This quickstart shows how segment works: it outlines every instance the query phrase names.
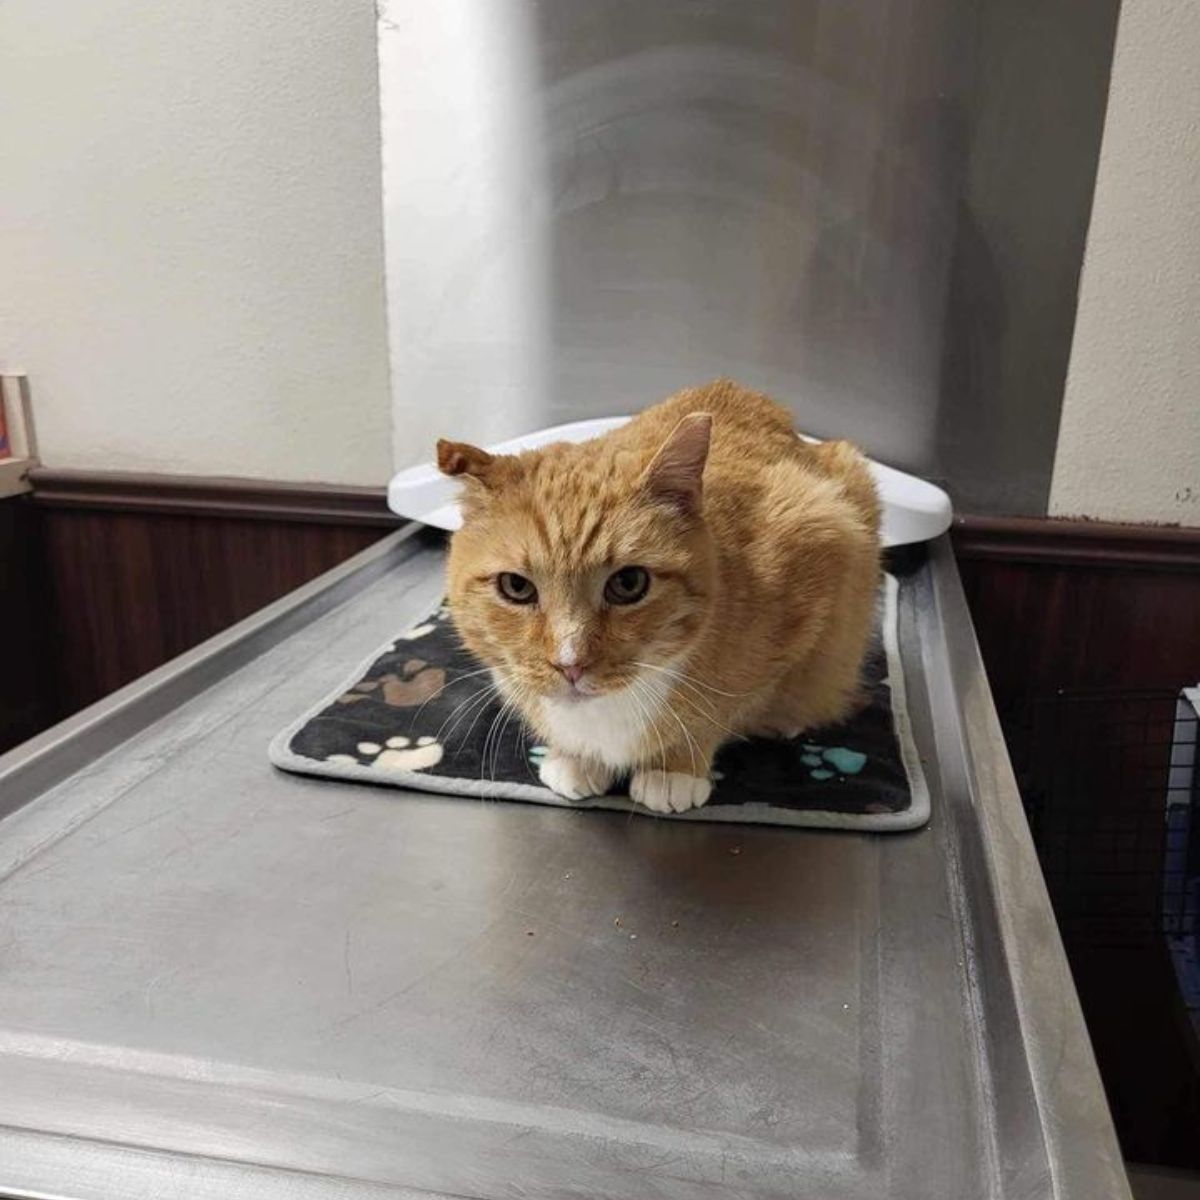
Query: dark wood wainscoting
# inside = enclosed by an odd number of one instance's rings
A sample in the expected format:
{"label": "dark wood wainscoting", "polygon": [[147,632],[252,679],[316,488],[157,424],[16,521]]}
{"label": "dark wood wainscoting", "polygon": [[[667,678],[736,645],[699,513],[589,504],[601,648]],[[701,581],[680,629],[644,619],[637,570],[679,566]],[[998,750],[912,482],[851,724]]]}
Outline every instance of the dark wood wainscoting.
{"label": "dark wood wainscoting", "polygon": [[[4,624],[11,672],[0,690],[0,750],[7,748],[152,669],[365,548],[399,523],[386,509],[383,490],[45,470],[34,471],[32,494],[0,504],[0,553],[6,569]],[[20,570],[8,572],[9,561],[20,561]]]}
{"label": "dark wood wainscoting", "polygon": [[1003,710],[1031,693],[1094,688],[1174,689],[1200,679],[1200,529],[1129,526],[1092,522],[1022,519],[962,518],[952,532],[956,554],[997,706]]}

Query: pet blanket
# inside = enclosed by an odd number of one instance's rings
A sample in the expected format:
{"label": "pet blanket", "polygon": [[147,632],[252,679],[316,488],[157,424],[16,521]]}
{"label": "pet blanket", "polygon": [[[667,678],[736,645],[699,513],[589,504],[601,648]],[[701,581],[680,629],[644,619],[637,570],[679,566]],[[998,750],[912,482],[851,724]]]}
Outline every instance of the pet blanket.
{"label": "pet blanket", "polygon": [[270,760],[283,770],[344,780],[355,780],[464,797],[527,801],[564,807],[619,809],[661,819],[756,823],[882,831],[913,829],[929,819],[929,795],[910,727],[897,633],[898,583],[890,574],[885,579],[878,632],[863,669],[867,705],[845,723],[785,740],[754,739],[730,741],[717,754],[712,773],[714,788],[708,803],[699,809],[659,817],[629,800],[626,780],[619,781],[609,794],[580,801],[566,800],[539,783],[537,767],[547,750],[511,710],[506,713],[492,691],[490,673],[459,643],[445,605],[376,653],[342,688],[283,731],[270,746]]}

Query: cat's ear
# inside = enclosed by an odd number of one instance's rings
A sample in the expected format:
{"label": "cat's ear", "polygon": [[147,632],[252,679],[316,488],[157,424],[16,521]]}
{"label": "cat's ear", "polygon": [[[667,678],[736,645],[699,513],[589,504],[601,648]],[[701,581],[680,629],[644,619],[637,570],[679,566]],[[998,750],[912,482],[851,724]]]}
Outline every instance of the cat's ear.
{"label": "cat's ear", "polygon": [[693,516],[699,514],[702,490],[702,478],[709,451],[712,418],[710,413],[697,412],[683,418],[657,452],[643,475],[643,486],[655,499],[669,503],[684,515]]}
{"label": "cat's ear", "polygon": [[486,485],[495,468],[496,458],[484,450],[469,444],[440,439],[437,443],[437,463],[440,471],[449,476],[466,476]]}

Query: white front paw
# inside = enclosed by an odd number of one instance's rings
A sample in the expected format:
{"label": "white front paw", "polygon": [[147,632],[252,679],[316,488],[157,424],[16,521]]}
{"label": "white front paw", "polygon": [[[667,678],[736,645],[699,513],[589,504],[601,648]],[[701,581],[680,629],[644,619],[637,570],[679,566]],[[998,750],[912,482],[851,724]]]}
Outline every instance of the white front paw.
{"label": "white front paw", "polygon": [[539,767],[539,776],[542,783],[558,794],[568,799],[577,800],[604,794],[611,785],[616,773],[601,765],[568,756],[551,753],[544,758]]}
{"label": "white front paw", "polygon": [[711,795],[712,785],[710,780],[682,773],[657,770],[637,771],[631,779],[630,794],[634,801],[656,812],[663,813],[682,812],[703,806]]}

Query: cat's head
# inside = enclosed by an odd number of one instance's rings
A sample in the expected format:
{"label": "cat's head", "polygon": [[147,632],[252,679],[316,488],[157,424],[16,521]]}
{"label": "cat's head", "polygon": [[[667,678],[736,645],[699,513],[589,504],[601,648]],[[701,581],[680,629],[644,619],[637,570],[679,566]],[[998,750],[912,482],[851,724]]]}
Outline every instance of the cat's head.
{"label": "cat's head", "polygon": [[513,456],[493,456],[473,446],[443,441],[438,444],[438,465],[445,474],[461,477],[463,524],[452,540],[448,573],[453,619],[466,645],[500,676],[508,693],[524,700],[582,701],[629,686],[636,677],[650,679],[686,654],[704,627],[712,601],[713,546],[703,518],[702,478],[708,452],[711,418],[701,413],[686,417],[660,447],[642,451],[616,439],[555,445]]}

